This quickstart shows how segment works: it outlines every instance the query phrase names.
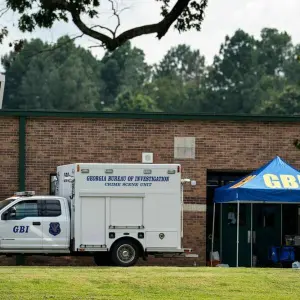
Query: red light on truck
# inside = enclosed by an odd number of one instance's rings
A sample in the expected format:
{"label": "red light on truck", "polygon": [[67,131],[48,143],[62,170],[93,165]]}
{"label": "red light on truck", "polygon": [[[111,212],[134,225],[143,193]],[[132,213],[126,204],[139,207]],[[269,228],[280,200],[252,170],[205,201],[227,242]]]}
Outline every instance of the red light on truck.
{"label": "red light on truck", "polygon": [[180,173],[181,171],[181,167],[179,165],[177,168],[177,172]]}
{"label": "red light on truck", "polygon": [[192,249],[186,248],[184,250],[185,253],[191,253],[192,251]]}
{"label": "red light on truck", "polygon": [[80,166],[78,164],[77,166],[77,172],[81,171],[80,170]]}

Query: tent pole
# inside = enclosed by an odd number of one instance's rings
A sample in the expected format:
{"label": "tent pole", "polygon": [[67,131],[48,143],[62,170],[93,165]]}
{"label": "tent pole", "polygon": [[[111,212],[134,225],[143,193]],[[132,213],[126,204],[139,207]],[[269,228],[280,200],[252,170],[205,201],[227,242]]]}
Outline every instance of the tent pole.
{"label": "tent pole", "polygon": [[212,258],[214,243],[214,235],[215,219],[215,204],[214,202],[213,209],[213,218],[212,233],[212,242],[211,249],[211,253],[210,257],[211,265],[212,267]]}
{"label": "tent pole", "polygon": [[222,234],[222,229],[223,225],[222,227],[223,219],[223,205],[221,202],[220,213],[220,258],[222,262],[222,237],[223,239]]}
{"label": "tent pole", "polygon": [[282,245],[282,241],[283,227],[283,222],[282,218],[283,220],[282,207],[282,203],[281,206],[281,238],[280,236],[281,242],[281,247]]}
{"label": "tent pole", "polygon": [[251,203],[251,235],[250,233],[251,239],[251,267],[253,267],[253,203]]}
{"label": "tent pole", "polygon": [[238,267],[239,263],[239,219],[240,215],[239,217],[240,211],[240,204],[238,200],[237,205],[237,239],[236,254],[236,267]]}

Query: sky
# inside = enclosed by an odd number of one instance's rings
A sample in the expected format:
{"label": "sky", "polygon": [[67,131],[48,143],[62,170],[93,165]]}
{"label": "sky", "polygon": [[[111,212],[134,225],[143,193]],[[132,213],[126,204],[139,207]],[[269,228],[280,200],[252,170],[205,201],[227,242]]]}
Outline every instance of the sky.
{"label": "sky", "polygon": [[[294,43],[300,43],[300,0],[286,0],[284,4],[281,0],[208,0],[209,3],[205,14],[205,18],[200,32],[194,31],[179,34],[175,29],[171,28],[169,32],[160,41],[153,35],[147,35],[133,39],[132,44],[144,50],[146,57],[146,61],[151,64],[159,62],[167,51],[173,46],[183,43],[190,45],[194,49],[200,49],[201,54],[205,55],[207,63],[211,63],[226,35],[232,35],[238,29],[242,29],[258,38],[263,27],[271,27],[279,29],[281,31],[287,31],[292,37]],[[121,21],[121,25],[118,30],[119,33],[129,28],[159,21],[161,17],[159,5],[155,0],[114,0],[118,2],[118,9],[122,11],[120,17]],[[79,31],[72,22],[68,23],[61,23],[57,22],[52,29],[39,29],[30,34],[26,34],[25,37],[30,38],[40,38],[46,41],[53,43],[61,36],[67,34],[73,37],[78,35]],[[108,0],[101,0],[103,3],[98,19],[92,20],[86,19],[87,25],[93,25],[98,24],[114,28],[117,20],[111,13],[110,4]],[[6,25],[10,31],[10,39],[19,39],[24,35],[17,28],[18,15],[12,13],[8,13],[0,19],[0,25]],[[95,47],[98,42],[88,37],[84,37],[76,40],[76,44],[80,45],[86,48],[93,46],[91,50],[96,57],[101,58],[104,52],[102,48]],[[0,52],[1,56],[9,51],[6,41],[1,47]],[[0,8],[4,6],[5,0],[0,0]]]}

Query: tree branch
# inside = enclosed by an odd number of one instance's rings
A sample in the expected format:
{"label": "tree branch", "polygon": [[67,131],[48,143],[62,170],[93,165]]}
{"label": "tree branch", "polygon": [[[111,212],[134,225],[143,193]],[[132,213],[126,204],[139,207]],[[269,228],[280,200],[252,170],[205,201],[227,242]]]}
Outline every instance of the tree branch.
{"label": "tree branch", "polygon": [[98,27],[105,30],[109,31],[112,35],[113,37],[114,35],[114,31],[107,27],[99,25],[95,25],[94,27],[93,25],[93,28],[97,28]]}
{"label": "tree branch", "polygon": [[[85,25],[82,21],[80,17],[80,13],[76,10],[72,9],[71,5],[67,5],[67,10],[71,13],[74,24],[85,34],[94,38],[102,42],[106,46],[107,50],[112,51],[114,50],[129,40],[142,35],[154,33],[158,33],[157,34],[158,39],[161,39],[167,32],[171,26],[177,19],[188,5],[191,0],[178,0],[172,9],[160,22],[152,24],[141,26],[127,30],[116,37],[115,34],[120,25],[120,19],[118,14],[113,4],[113,0],[108,0],[112,3],[112,7],[114,14],[118,19],[118,24],[114,32],[113,39],[104,34],[91,29]],[[66,2],[63,0],[52,0],[56,2]]]}
{"label": "tree branch", "polygon": [[0,18],[3,17],[4,14],[8,12],[9,8],[3,8],[1,9],[0,10]]}
{"label": "tree branch", "polygon": [[161,39],[167,32],[171,26],[178,18],[182,13],[184,10],[188,5],[191,0],[178,0],[172,9],[159,24],[160,24],[160,28],[157,34],[158,39]]}
{"label": "tree branch", "polygon": [[88,47],[90,49],[95,48],[99,48],[103,47],[103,43],[102,45],[100,44],[98,45],[92,45]]}
{"label": "tree branch", "polygon": [[120,46],[130,39],[146,34],[157,33],[158,39],[161,39],[167,32],[171,26],[176,20],[187,6],[191,0],[178,0],[171,11],[165,16],[163,20],[157,23],[142,26],[131,29],[124,32],[114,39],[113,43],[114,43],[112,50]]}
{"label": "tree branch", "polygon": [[[181,16],[185,17],[185,13],[189,6],[189,4],[193,4],[194,9],[201,12],[201,6],[196,8],[194,2],[198,0],[177,0],[172,9],[168,12],[164,12],[163,18],[158,22],[133,28],[125,31],[117,36],[117,31],[121,24],[120,17],[115,0],[107,0],[111,3],[111,7],[113,14],[117,19],[116,29],[112,30],[106,27],[100,25],[96,26],[105,30],[112,34],[112,37],[101,32],[92,29],[83,22],[81,18],[83,13],[89,13],[90,11],[85,9],[83,4],[79,4],[74,0],[40,0],[43,9],[50,12],[60,10],[65,12],[68,11],[71,15],[73,22],[82,33],[91,37],[101,42],[105,46],[108,51],[112,51],[122,45],[129,40],[143,35],[155,33],[157,34],[157,38],[160,39],[166,34],[174,22],[178,21]],[[163,0],[168,3],[169,0]],[[207,0],[204,1],[207,3]]]}
{"label": "tree branch", "polygon": [[[66,42],[58,44],[57,46],[51,48],[45,49],[37,52],[32,56],[42,53],[47,52],[51,52],[60,48],[74,41],[79,38],[82,38],[84,35],[84,33],[81,34],[76,36],[72,38],[70,38],[70,40]],[[99,25],[94,25],[96,26],[92,26],[91,29],[92,30],[93,28],[100,27],[104,29],[106,29],[110,31],[110,29],[105,27],[103,27]],[[100,47],[99,45],[98,47]]]}
{"label": "tree branch", "polygon": [[111,48],[112,42],[113,44],[113,39],[106,35],[96,31],[86,26],[82,21],[80,17],[80,13],[79,13],[76,11],[70,10],[74,24],[78,27],[81,32],[102,42],[109,50],[112,49],[111,51],[115,49],[116,47],[115,48]]}
{"label": "tree branch", "polygon": [[113,33],[113,38],[116,38],[116,34],[117,30],[120,26],[121,22],[120,24],[120,17],[118,13],[117,12],[116,7],[115,9],[113,0],[109,0],[110,4],[111,2],[111,7],[113,8],[111,8],[113,12],[113,15],[116,16],[117,20],[117,25]]}
{"label": "tree branch", "polygon": [[[4,39],[8,36],[8,31],[7,27],[1,24],[0,25],[0,44],[2,43]],[[0,18],[2,18],[4,14],[8,12],[9,8],[3,8],[1,9],[0,10]]]}

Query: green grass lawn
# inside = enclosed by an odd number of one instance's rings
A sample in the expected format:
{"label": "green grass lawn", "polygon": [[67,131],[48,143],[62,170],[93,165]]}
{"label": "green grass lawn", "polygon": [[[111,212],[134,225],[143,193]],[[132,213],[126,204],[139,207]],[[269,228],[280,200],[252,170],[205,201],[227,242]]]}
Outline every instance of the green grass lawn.
{"label": "green grass lawn", "polygon": [[129,268],[57,267],[0,267],[0,299],[109,299],[120,299],[125,300],[134,299],[138,300],[147,299],[178,299],[183,300],[200,299],[300,299],[300,270],[286,269],[203,268],[196,267],[192,268],[133,267]]}

